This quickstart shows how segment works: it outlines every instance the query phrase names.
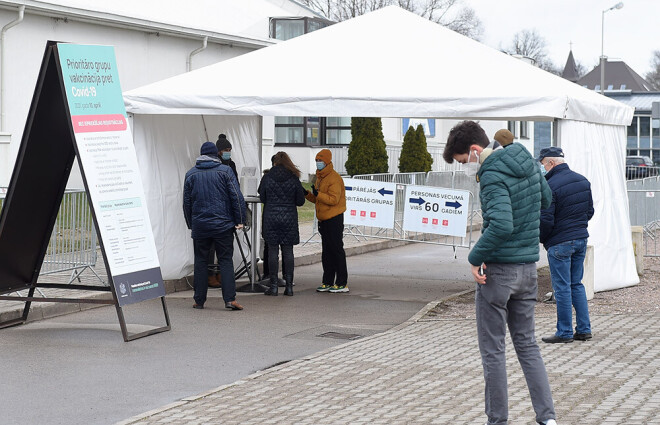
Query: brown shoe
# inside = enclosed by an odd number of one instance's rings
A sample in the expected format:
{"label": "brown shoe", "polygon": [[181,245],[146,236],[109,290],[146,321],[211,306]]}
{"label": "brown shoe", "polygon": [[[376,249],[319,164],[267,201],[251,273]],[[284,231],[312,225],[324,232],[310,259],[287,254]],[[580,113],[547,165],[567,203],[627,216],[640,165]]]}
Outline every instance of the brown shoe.
{"label": "brown shoe", "polygon": [[227,309],[236,310],[243,310],[243,307],[236,301],[226,302],[225,306]]}
{"label": "brown shoe", "polygon": [[219,281],[216,277],[215,275],[212,275],[208,276],[208,287],[213,288],[220,288],[221,286],[220,282]]}

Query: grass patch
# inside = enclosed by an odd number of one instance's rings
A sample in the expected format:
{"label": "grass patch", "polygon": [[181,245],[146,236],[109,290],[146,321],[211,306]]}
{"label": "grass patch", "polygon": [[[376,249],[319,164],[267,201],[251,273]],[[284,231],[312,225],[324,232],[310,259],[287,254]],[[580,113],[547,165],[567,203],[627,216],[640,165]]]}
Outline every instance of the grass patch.
{"label": "grass patch", "polygon": [[[313,221],[314,218],[315,204],[306,200],[304,205],[298,208],[298,214],[299,222],[306,222]],[[311,192],[311,183],[307,182],[302,182],[303,187],[307,190]]]}

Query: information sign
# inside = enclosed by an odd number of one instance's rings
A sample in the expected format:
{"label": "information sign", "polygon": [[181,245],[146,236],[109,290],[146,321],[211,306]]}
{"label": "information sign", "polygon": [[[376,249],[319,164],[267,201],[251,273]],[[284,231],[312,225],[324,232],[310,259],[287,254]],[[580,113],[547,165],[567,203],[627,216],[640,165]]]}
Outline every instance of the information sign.
{"label": "information sign", "polygon": [[403,230],[461,237],[465,237],[467,224],[470,192],[451,189],[409,185],[406,189],[403,225]]}
{"label": "information sign", "polygon": [[392,183],[380,182],[348,178],[344,178],[344,182],[346,191],[346,204],[347,210],[344,216],[344,223],[351,225],[364,225],[374,227],[379,227],[391,229],[394,225],[396,184]]}
{"label": "information sign", "polygon": [[149,217],[135,150],[122,97],[113,47],[67,44],[59,43],[58,48],[59,58],[68,106],[81,166],[95,214],[119,304],[123,305],[164,296],[165,291]]}

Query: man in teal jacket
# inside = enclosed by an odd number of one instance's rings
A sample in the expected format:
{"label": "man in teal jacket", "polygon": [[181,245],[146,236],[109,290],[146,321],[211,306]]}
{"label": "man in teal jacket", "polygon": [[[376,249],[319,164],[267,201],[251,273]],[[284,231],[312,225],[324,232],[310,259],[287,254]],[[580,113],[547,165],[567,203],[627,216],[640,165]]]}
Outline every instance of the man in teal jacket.
{"label": "man in teal jacket", "polygon": [[479,182],[483,221],[482,234],[467,257],[477,285],[475,298],[478,339],[485,379],[485,411],[488,417],[487,425],[508,424],[508,404],[505,347],[505,334],[507,325],[528,386],[537,422],[544,425],[556,425],[554,407],[546,370],[535,337],[534,312],[537,295],[537,278],[536,263],[539,259],[539,237],[540,209],[550,206],[552,193],[536,162],[524,146],[513,142],[513,135],[507,130],[499,130],[494,137],[499,143],[490,143],[483,129],[474,121],[463,121],[450,130],[443,157],[449,163],[456,161],[467,165],[468,170],[476,171],[476,178]]}

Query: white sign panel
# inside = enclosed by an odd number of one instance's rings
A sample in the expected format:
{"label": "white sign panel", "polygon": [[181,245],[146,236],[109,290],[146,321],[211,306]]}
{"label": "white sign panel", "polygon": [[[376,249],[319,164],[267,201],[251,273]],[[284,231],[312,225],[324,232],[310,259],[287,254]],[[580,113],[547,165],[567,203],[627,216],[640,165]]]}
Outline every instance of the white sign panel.
{"label": "white sign panel", "polygon": [[363,225],[375,227],[387,228],[391,229],[394,225],[395,201],[396,183],[379,182],[347,178],[344,178],[344,182],[346,191],[346,204],[347,210],[344,216],[344,223],[350,225]]}
{"label": "white sign panel", "polygon": [[62,73],[77,149],[98,225],[119,305],[129,304],[166,295],[164,287],[148,212],[132,136],[128,126],[113,48],[108,46],[57,44]]}
{"label": "white sign panel", "polygon": [[404,230],[409,231],[429,233],[461,237],[465,237],[467,224],[469,199],[470,193],[466,191],[424,186],[415,186],[411,185],[406,188],[403,226]]}

